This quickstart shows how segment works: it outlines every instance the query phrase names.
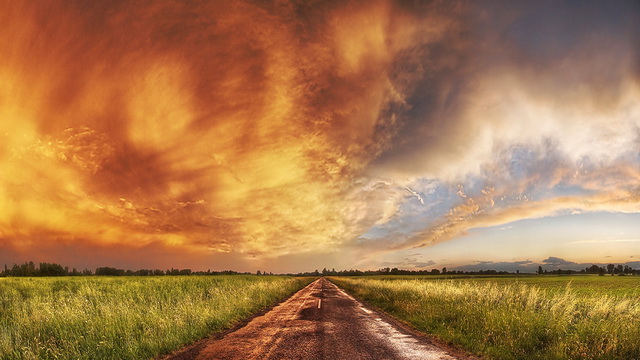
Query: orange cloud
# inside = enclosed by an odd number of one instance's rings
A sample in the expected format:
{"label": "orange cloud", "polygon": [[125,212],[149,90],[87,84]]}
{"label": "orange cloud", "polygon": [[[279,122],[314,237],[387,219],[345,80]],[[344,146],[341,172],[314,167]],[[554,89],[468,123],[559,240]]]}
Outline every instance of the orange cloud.
{"label": "orange cloud", "polygon": [[275,256],[294,252],[327,251],[354,238],[392,212],[397,200],[385,197],[384,191],[373,193],[377,181],[362,178],[368,163],[385,147],[396,117],[390,107],[401,107],[411,83],[387,72],[400,55],[410,60],[415,41],[426,34],[429,41],[442,36],[442,23],[424,25],[410,12],[386,2],[336,5],[257,4],[238,1],[195,5],[177,2],[150,3],[76,2],[39,4],[13,1],[2,15],[1,40],[0,131],[3,140],[0,149],[0,237],[12,248],[27,252],[45,243],[63,242],[140,248],[157,243],[183,253],[234,252],[254,256]]}

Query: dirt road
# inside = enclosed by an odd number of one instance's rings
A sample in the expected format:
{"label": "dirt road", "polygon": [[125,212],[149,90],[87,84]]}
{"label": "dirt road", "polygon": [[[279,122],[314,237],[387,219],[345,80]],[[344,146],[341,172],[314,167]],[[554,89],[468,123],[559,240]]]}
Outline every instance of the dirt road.
{"label": "dirt road", "polygon": [[414,335],[394,324],[385,316],[366,307],[324,278],[320,278],[262,316],[255,317],[245,326],[218,339],[207,339],[165,358],[173,360],[196,359],[308,359],[312,360],[329,359],[346,359],[350,360],[367,359],[460,359],[451,353],[435,346],[426,338]]}

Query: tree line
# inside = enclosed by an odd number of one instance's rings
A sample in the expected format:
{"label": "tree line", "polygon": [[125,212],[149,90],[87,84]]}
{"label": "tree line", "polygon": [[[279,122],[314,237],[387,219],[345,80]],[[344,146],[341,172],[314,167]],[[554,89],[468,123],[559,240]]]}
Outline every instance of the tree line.
{"label": "tree line", "polygon": [[[364,271],[355,269],[337,271],[334,269],[329,270],[325,268],[321,271],[317,270],[311,272],[291,274],[286,275],[307,276],[361,276],[384,275],[509,275],[520,274],[519,269],[514,272],[503,271],[499,271],[491,269],[473,271],[447,270],[447,268],[426,270],[408,270],[387,267],[376,270],[368,270]],[[595,265],[579,270],[564,270],[560,269],[544,270],[540,265],[536,273],[541,275],[550,274],[560,275],[561,274],[594,274],[603,275],[607,274],[616,275],[640,275],[640,269],[634,269],[627,265],[619,265],[610,264],[606,266]]]}
{"label": "tree line", "polygon": [[[189,269],[140,269],[135,271],[109,267],[99,267],[94,271],[87,269],[80,271],[75,268],[70,269],[59,264],[42,262],[37,265],[31,261],[19,265],[15,264],[10,268],[4,265],[4,270],[0,273],[0,277],[74,276],[167,276],[190,275],[248,275],[250,272],[237,272],[232,270],[216,271],[193,271]],[[297,276],[360,276],[383,275],[508,275],[519,274],[519,271],[513,272],[491,270],[493,269],[473,271],[447,270],[447,268],[426,270],[408,270],[387,267],[376,270],[363,270],[354,269],[337,271],[333,269],[329,270],[325,267],[322,271],[316,270],[311,272],[289,273],[284,275]],[[597,274],[602,276],[606,274],[623,276],[628,275],[640,275],[640,270],[631,268],[627,265],[619,265],[609,264],[605,266],[594,265],[580,270],[564,270],[560,269],[544,270],[540,265],[536,273],[540,275],[552,274],[556,275],[563,274]],[[272,275],[274,273],[257,270],[256,275]]]}
{"label": "tree line", "polygon": [[175,269],[173,268],[165,270],[157,269],[140,269],[135,271],[122,269],[111,267],[99,267],[94,271],[87,269],[80,271],[75,268],[70,269],[59,264],[42,262],[37,265],[34,262],[30,261],[19,265],[15,264],[9,268],[5,263],[4,270],[0,273],[0,277],[33,277],[56,276],[90,276],[94,275],[99,276],[166,276],[189,275],[227,275],[248,274],[250,273],[242,273],[230,270],[218,271],[193,271],[190,269]]}
{"label": "tree line", "polygon": [[447,270],[447,268],[426,270],[407,270],[387,267],[376,270],[362,270],[354,269],[337,271],[334,269],[329,270],[325,268],[322,271],[316,270],[312,272],[299,273],[295,274],[288,274],[286,275],[305,276],[361,276],[384,275],[440,275],[444,274],[449,275],[507,275],[512,273],[505,271],[498,271],[489,269],[485,270],[473,271]]}
{"label": "tree line", "polygon": [[618,265],[613,264],[609,264],[605,267],[606,266],[599,266],[595,264],[591,266],[584,269],[578,270],[568,270],[556,269],[548,271],[543,269],[541,265],[538,268],[537,274],[541,275],[550,274],[597,274],[603,277],[605,274],[622,276],[629,275],[640,275],[640,269],[634,269],[627,265],[618,264]]}

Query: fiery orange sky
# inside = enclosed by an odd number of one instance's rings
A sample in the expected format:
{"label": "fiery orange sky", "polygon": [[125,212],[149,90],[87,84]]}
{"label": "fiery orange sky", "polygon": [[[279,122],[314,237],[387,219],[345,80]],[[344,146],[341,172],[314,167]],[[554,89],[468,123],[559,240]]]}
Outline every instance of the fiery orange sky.
{"label": "fiery orange sky", "polygon": [[640,7],[635,1],[524,2],[388,1],[70,1],[5,1],[0,17],[0,262],[45,261],[80,267],[231,269],[243,271],[308,271],[317,268],[440,267],[564,265],[603,261],[634,262],[640,257]]}

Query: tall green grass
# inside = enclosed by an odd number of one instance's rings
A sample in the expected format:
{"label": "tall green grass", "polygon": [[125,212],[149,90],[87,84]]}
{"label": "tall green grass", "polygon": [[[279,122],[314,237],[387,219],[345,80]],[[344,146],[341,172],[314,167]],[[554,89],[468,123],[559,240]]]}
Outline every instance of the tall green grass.
{"label": "tall green grass", "polygon": [[286,297],[309,283],[310,279],[269,276],[179,276],[175,277],[90,277],[68,278],[0,278],[0,359],[148,359],[171,351],[212,333],[232,327],[236,323]]}
{"label": "tall green grass", "polygon": [[583,279],[575,278],[581,285],[578,292],[573,290],[571,278],[563,278],[564,284],[560,292],[559,283],[534,285],[525,281],[498,279],[402,279],[386,280],[366,278],[331,278],[335,283],[376,307],[409,323],[418,329],[436,336],[450,343],[492,359],[640,359],[640,298],[636,289],[640,279],[629,280],[623,289],[612,287],[608,281],[620,281],[607,277],[592,277],[585,282],[591,284],[592,291],[588,291]]}

